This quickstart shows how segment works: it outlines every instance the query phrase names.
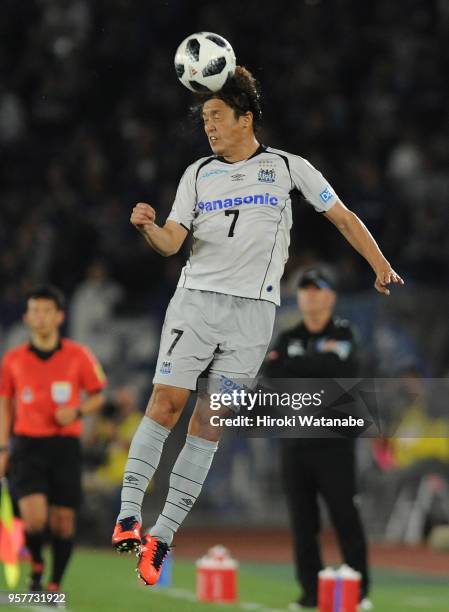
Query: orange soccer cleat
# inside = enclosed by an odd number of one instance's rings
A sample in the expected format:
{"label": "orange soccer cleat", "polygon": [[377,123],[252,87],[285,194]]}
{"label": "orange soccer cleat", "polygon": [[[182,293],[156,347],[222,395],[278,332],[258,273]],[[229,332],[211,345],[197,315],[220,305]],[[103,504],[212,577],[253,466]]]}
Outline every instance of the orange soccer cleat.
{"label": "orange soccer cleat", "polygon": [[170,548],[166,543],[148,534],[143,537],[140,552],[139,559],[136,570],[142,580],[148,585],[155,585],[159,579],[161,573],[163,562]]}
{"label": "orange soccer cleat", "polygon": [[116,523],[112,538],[112,543],[113,545],[119,553],[137,551],[141,544],[141,524],[134,515],[120,520]]}

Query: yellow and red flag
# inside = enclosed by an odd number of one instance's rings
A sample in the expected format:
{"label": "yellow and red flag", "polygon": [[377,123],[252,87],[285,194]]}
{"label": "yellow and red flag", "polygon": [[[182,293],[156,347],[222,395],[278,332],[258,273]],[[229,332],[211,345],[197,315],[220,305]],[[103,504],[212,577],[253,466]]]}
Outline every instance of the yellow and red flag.
{"label": "yellow and red flag", "polygon": [[13,506],[6,479],[4,477],[1,481],[0,516],[0,560],[4,565],[4,569],[5,577],[8,588],[13,589],[18,583],[20,576],[19,551],[20,551],[20,540],[17,529],[18,525],[13,512]]}

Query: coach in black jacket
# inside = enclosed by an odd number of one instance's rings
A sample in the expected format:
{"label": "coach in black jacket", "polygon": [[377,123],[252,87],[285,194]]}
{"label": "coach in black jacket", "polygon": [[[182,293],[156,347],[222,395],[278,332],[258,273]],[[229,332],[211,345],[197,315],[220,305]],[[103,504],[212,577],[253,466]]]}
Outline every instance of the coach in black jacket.
{"label": "coach in black jacket", "polygon": [[[354,441],[344,438],[289,438],[281,440],[281,461],[284,485],[292,526],[297,579],[303,588],[303,595],[290,609],[314,608],[317,604],[317,576],[322,567],[319,544],[320,519],[319,515],[318,494],[324,499],[337,534],[341,550],[345,563],[362,574],[362,598],[366,596],[368,589],[367,550],[365,537],[358,510],[355,504],[356,486]],[[268,378],[352,378],[358,375],[358,363],[353,331],[349,323],[333,316],[336,299],[334,284],[329,275],[319,268],[312,268],[303,273],[298,283],[298,303],[303,319],[297,326],[282,333],[268,355],[264,368],[264,375]],[[365,598],[363,607],[370,605]]]}

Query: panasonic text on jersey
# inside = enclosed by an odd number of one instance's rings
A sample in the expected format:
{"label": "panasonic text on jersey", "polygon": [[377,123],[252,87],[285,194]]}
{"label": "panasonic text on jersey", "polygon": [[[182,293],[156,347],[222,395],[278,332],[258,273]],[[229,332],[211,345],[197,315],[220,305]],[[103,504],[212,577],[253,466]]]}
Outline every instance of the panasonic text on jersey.
{"label": "panasonic text on jersey", "polygon": [[258,194],[242,196],[237,196],[233,198],[219,199],[205,202],[201,201],[197,203],[196,208],[202,213],[211,212],[220,209],[249,204],[276,206],[279,202],[278,198],[267,193],[263,194]]}

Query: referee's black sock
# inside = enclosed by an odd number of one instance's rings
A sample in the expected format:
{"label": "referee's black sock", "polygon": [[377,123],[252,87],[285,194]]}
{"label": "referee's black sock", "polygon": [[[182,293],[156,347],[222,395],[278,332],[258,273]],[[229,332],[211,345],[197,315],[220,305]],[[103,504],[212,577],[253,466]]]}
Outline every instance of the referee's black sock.
{"label": "referee's black sock", "polygon": [[26,546],[30,553],[33,564],[43,564],[42,549],[44,544],[45,536],[45,531],[38,531],[36,532],[25,532],[25,536]]}
{"label": "referee's black sock", "polygon": [[71,556],[73,550],[74,540],[73,538],[62,538],[52,533],[51,540],[53,555],[53,561],[51,582],[59,585],[61,583],[64,572]]}

